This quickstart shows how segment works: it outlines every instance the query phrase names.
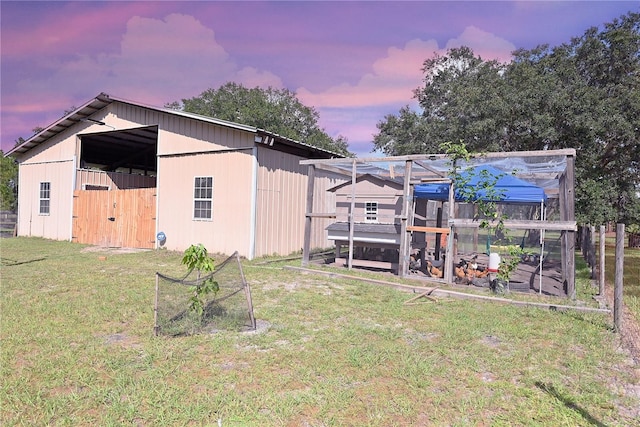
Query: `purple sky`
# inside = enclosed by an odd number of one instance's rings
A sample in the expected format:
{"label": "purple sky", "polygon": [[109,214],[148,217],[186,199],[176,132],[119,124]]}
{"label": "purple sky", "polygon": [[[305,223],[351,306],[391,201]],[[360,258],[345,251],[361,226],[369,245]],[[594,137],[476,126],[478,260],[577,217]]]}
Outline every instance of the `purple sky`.
{"label": "purple sky", "polygon": [[29,138],[34,127],[51,125],[70,107],[81,105],[101,92],[140,103],[161,106],[166,103],[196,96],[209,88],[217,88],[230,80],[249,87],[270,86],[294,90],[303,103],[320,111],[320,125],[332,136],[344,135],[349,141],[351,150],[361,156],[370,154],[377,121],[407,104],[413,105],[412,90],[421,86],[423,60],[464,44],[486,59],[510,60],[510,52],[517,48],[532,48],[541,44],[558,45],[583,34],[587,28],[607,23],[630,11],[640,12],[640,1],[591,1],[587,2],[495,1],[332,2],[292,1],[283,2],[153,1],[124,2],[76,1],[0,1],[1,39],[0,123],[2,150],[10,149],[18,137]]}

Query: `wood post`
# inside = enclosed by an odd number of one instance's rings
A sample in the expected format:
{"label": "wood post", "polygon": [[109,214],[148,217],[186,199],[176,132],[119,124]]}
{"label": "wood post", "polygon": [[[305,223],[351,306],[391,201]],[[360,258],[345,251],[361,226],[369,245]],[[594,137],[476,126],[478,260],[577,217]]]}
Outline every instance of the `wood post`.
{"label": "wood post", "polygon": [[444,278],[446,283],[453,284],[454,280],[454,276],[453,272],[455,259],[457,248],[454,244],[455,234],[455,225],[451,222],[456,218],[455,187],[455,180],[451,179],[449,187],[448,206],[448,219],[450,227],[450,232],[447,239],[447,245],[443,264],[444,272]]}
{"label": "wood post", "polygon": [[410,238],[409,240],[410,233],[407,229],[409,214],[409,209],[412,204],[410,204],[411,190],[410,184],[412,169],[412,161],[408,159],[405,163],[404,181],[403,190],[403,200],[401,220],[400,242],[398,276],[403,277],[408,274],[409,267]]}
{"label": "wood post", "polygon": [[[575,156],[567,155],[566,159],[567,163],[565,172],[561,176],[559,181],[560,191],[560,219],[563,221],[573,220],[575,217],[575,194],[574,190],[575,180]],[[574,231],[566,230],[561,233],[561,254],[563,269],[563,277],[564,287],[569,298],[575,300],[576,296],[575,281],[575,246],[576,234]]]}
{"label": "wood post", "polygon": [[[442,233],[436,233],[436,238],[434,248],[435,252],[434,255],[434,259],[436,260],[440,260],[441,243],[441,239]],[[436,227],[441,228],[442,226],[443,210],[441,205],[437,209],[436,223]],[[476,235],[477,237],[477,233],[476,231]]]}
{"label": "wood post", "polygon": [[623,224],[617,224],[616,231],[615,267],[614,298],[614,327],[616,332],[621,332],[622,324],[623,296],[624,257],[625,225]]}
{"label": "wood post", "polygon": [[312,216],[310,215],[313,211],[313,199],[315,180],[315,166],[312,164],[308,164],[308,182],[306,200],[306,213],[304,234],[303,251],[302,266],[306,266],[309,264],[310,256],[310,244],[311,236]]}
{"label": "wood post", "polygon": [[599,295],[604,297],[605,291],[605,226],[600,224],[599,237]]}
{"label": "wood post", "polygon": [[589,227],[589,265],[591,269],[591,279],[596,279],[596,261],[595,238],[595,226],[591,225]]}
{"label": "wood post", "polygon": [[352,269],[353,253],[354,248],[353,243],[355,223],[355,204],[357,173],[357,163],[355,157],[352,162],[351,192],[351,201],[349,215],[349,236],[348,245],[349,249],[348,260],[347,264],[350,271]]}

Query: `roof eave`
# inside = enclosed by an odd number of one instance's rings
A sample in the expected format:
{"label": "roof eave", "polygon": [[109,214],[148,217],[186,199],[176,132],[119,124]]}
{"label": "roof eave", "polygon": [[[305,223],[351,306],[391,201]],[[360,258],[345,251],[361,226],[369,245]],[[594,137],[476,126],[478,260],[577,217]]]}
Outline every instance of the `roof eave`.
{"label": "roof eave", "polygon": [[113,97],[105,93],[102,93],[29,138],[21,144],[17,145],[8,151],[4,156],[18,156],[27,152],[45,141],[95,113],[113,102],[117,102],[192,119],[256,134],[256,143],[260,142],[257,137],[260,136],[262,141],[268,137],[270,141],[269,145],[273,145],[274,141],[290,145],[321,154],[324,158],[343,158],[343,155],[294,140],[269,131],[251,126],[206,116],[172,109],[151,106],[117,97]]}

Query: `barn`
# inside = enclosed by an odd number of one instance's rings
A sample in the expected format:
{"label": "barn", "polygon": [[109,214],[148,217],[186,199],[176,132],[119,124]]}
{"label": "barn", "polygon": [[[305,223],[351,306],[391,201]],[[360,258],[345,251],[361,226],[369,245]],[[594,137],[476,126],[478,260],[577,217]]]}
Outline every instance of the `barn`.
{"label": "barn", "polygon": [[[304,242],[306,201],[308,180],[303,160],[336,158],[340,155],[289,139],[259,128],[169,109],[150,106],[101,93],[9,151],[19,164],[18,236],[32,236],[112,247],[185,249],[192,244],[201,243],[210,251],[229,254],[235,252],[250,259],[267,255],[284,255],[301,250]],[[338,175],[328,172],[314,177],[316,191],[320,194],[343,181]],[[330,246],[325,228],[327,224],[317,220],[310,246],[322,248]]]}

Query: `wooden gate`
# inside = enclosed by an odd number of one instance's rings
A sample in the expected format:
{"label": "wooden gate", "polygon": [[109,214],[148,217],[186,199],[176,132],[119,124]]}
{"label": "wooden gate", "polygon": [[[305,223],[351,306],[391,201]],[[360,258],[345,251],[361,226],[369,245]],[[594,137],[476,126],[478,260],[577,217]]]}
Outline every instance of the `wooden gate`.
{"label": "wooden gate", "polygon": [[103,191],[97,190],[74,190],[73,223],[73,242],[110,247],[155,248],[155,216],[156,205],[155,200],[156,188],[135,189]]}

